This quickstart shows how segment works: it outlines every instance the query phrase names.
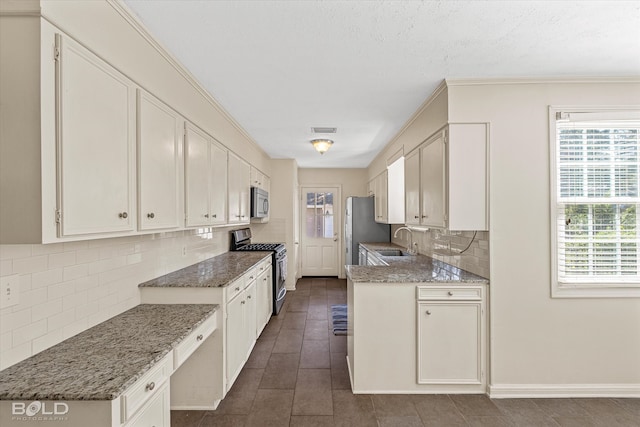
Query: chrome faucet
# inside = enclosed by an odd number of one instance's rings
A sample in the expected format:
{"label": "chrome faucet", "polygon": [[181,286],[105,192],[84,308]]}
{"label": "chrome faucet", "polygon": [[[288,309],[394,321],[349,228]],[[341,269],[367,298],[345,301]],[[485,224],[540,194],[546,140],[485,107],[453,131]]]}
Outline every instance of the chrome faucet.
{"label": "chrome faucet", "polygon": [[417,252],[417,250],[413,249],[414,244],[413,241],[412,234],[412,230],[406,226],[402,226],[396,230],[393,237],[397,238],[398,233],[402,230],[406,230],[409,234],[410,242],[409,241],[409,246],[407,248],[407,252],[412,255],[415,255]]}

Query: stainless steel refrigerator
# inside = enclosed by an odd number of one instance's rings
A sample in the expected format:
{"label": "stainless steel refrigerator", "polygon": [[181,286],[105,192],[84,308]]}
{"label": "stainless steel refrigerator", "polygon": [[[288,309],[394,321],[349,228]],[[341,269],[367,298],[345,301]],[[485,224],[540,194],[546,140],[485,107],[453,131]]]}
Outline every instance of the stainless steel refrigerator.
{"label": "stainless steel refrigerator", "polygon": [[359,265],[359,244],[362,242],[390,242],[390,225],[384,224],[376,223],[374,219],[374,197],[348,197],[346,202],[344,231],[345,235],[345,263],[348,265]]}

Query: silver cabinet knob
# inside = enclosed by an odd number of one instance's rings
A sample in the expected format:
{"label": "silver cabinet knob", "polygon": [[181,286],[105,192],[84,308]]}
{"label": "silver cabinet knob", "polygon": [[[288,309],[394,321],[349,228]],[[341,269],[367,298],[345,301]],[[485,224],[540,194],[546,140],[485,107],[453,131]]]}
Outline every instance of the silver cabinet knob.
{"label": "silver cabinet knob", "polygon": [[448,296],[453,296],[453,292],[449,291],[447,292]]}
{"label": "silver cabinet knob", "polygon": [[426,313],[427,315],[431,315],[431,311],[429,310],[427,310]]}
{"label": "silver cabinet knob", "polygon": [[147,384],[145,388],[146,391],[152,391],[155,387],[155,383],[153,382],[151,382]]}
{"label": "silver cabinet knob", "polygon": [[241,304],[245,304],[245,303],[244,299],[242,302],[241,300]]}
{"label": "silver cabinet knob", "polygon": [[212,218],[217,218],[217,214],[212,214]]}
{"label": "silver cabinet knob", "polygon": [[249,278],[250,280],[254,279],[254,276],[250,276]]}
{"label": "silver cabinet knob", "polygon": [[209,218],[209,214],[204,214],[205,219],[206,218]]}
{"label": "silver cabinet knob", "polygon": [[197,341],[199,341],[203,340],[203,334],[199,334],[196,338],[197,338]]}
{"label": "silver cabinet knob", "polygon": [[147,216],[147,218],[152,219],[156,216],[155,215],[152,211],[152,213],[148,213]]}
{"label": "silver cabinet knob", "polygon": [[251,299],[251,295],[248,295],[247,298],[250,299]]}
{"label": "silver cabinet knob", "polygon": [[413,217],[415,218],[413,219],[419,219],[419,216],[417,215]]}
{"label": "silver cabinet knob", "polygon": [[235,291],[239,291],[240,289],[240,287],[236,287],[235,290]]}
{"label": "silver cabinet knob", "polygon": [[422,218],[428,218],[428,216],[426,215],[422,215]]}
{"label": "silver cabinet knob", "polygon": [[123,212],[118,214],[118,217],[122,219],[126,219],[128,216],[127,212]]}

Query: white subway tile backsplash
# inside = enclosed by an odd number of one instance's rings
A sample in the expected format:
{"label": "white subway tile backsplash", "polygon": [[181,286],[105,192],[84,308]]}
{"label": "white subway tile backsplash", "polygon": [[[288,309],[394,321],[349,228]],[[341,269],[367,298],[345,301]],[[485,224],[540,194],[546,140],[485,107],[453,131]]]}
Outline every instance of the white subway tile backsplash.
{"label": "white subway tile backsplash", "polygon": [[[18,311],[9,312],[7,309],[3,309],[0,313],[0,333],[4,333],[10,331],[12,331],[29,324],[33,321],[31,316],[32,310],[29,308],[26,309],[22,309]],[[22,308],[19,304],[18,307]]]}
{"label": "white subway tile backsplash", "polygon": [[[19,305],[0,310],[0,369],[3,369],[105,320],[131,308],[140,302],[138,284],[156,277],[228,251],[229,247],[229,228],[178,231],[166,233],[44,245],[0,245],[0,275],[19,274],[22,292]],[[18,330],[26,332],[20,338],[13,339]],[[182,256],[182,246],[187,246],[187,257]]]}
{"label": "white subway tile backsplash", "polygon": [[48,255],[40,255],[24,258],[18,258],[13,260],[13,274],[28,274],[48,270]]}
{"label": "white subway tile backsplash", "polygon": [[31,274],[32,282],[32,289],[43,287],[63,282],[63,268],[54,268],[42,272],[36,273]]}
{"label": "white subway tile backsplash", "polygon": [[26,342],[30,342],[34,339],[43,335],[47,333],[47,323],[46,318],[14,330],[12,337],[12,346],[15,347],[19,346]]}
{"label": "white subway tile backsplash", "polygon": [[32,351],[32,345],[31,341],[22,344],[16,347],[7,348],[5,351],[4,347],[0,353],[0,370],[4,369],[29,357],[33,354]]}
{"label": "white subway tile backsplash", "polygon": [[58,329],[58,330],[50,332],[44,335],[34,339],[32,343],[32,349],[33,355],[48,348],[62,341],[63,339],[62,329]]}
{"label": "white subway tile backsplash", "polygon": [[59,299],[47,300],[47,301],[32,307],[32,321],[37,321],[63,312],[63,308],[62,298],[57,298]]}

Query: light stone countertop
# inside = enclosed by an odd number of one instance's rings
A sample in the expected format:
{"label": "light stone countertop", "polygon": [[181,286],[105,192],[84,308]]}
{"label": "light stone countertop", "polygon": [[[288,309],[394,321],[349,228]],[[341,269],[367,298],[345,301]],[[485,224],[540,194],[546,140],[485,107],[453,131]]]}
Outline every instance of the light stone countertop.
{"label": "light stone countertop", "polygon": [[0,372],[0,400],[114,400],[156,364],[175,347],[196,327],[215,313],[219,305],[203,304],[172,304],[168,305],[142,304],[91,328]]}
{"label": "light stone countertop", "polygon": [[252,267],[264,259],[271,257],[271,252],[263,251],[231,251],[208,259],[165,275],[140,284],[139,287],[222,287],[226,286],[243,275]]}
{"label": "light stone countertop", "polygon": [[[349,265],[345,266],[347,277],[353,282],[398,283],[415,283],[422,282],[427,283],[431,282],[436,283],[482,283],[489,284],[488,279],[451,265],[424,255],[408,256],[382,256],[375,253],[376,257],[389,265],[371,266]],[[363,247],[372,252],[385,249],[406,250],[405,248],[390,242],[378,243],[360,243]]]}

